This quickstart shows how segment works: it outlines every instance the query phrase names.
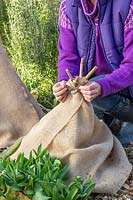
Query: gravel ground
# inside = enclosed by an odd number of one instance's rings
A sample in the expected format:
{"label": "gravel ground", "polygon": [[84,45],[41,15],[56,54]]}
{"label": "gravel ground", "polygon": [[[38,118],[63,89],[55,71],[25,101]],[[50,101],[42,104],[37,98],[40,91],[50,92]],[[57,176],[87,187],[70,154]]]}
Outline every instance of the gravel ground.
{"label": "gravel ground", "polygon": [[[133,200],[133,170],[125,184],[123,186],[118,192],[118,193],[112,196],[108,195],[106,195],[102,194],[90,197],[88,200]],[[126,148],[125,149],[126,152],[128,157],[131,164],[133,165],[133,143]]]}

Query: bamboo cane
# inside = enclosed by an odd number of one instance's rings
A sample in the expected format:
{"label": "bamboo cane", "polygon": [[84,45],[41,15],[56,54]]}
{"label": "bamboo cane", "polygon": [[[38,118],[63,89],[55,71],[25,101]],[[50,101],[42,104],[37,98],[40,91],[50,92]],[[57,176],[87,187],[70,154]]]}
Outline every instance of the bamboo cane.
{"label": "bamboo cane", "polygon": [[88,80],[94,73],[97,69],[96,65],[85,77],[86,80]]}
{"label": "bamboo cane", "polygon": [[68,76],[71,81],[74,79],[71,74],[69,70],[67,69],[66,68],[66,72]]}
{"label": "bamboo cane", "polygon": [[83,75],[83,68],[84,60],[85,59],[81,58],[80,66],[80,70],[79,77],[82,77]]}

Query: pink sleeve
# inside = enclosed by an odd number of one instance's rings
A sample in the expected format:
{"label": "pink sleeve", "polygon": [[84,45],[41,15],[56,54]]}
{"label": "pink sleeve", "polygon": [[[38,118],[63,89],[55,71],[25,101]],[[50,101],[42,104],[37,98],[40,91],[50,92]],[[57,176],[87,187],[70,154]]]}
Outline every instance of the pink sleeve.
{"label": "pink sleeve", "polygon": [[124,28],[125,34],[128,30],[133,29],[133,0],[132,1],[130,5],[130,9],[127,17],[125,23]]}
{"label": "pink sleeve", "polygon": [[59,14],[58,25],[61,27],[72,30],[72,25],[70,20],[66,14],[66,0],[62,0],[60,5]]}

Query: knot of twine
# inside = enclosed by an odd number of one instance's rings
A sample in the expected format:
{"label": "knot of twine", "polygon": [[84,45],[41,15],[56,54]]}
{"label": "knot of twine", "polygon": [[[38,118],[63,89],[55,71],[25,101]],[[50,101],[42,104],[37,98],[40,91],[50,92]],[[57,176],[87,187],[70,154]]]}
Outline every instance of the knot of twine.
{"label": "knot of twine", "polygon": [[79,76],[74,77],[76,78],[73,77],[68,69],[66,69],[66,72],[69,78],[68,82],[67,83],[68,90],[72,92],[73,93],[77,93],[79,89],[79,86],[84,85],[87,83],[89,78],[93,75],[97,68],[96,66],[89,72],[88,72],[86,76],[83,77],[83,71],[84,59],[82,58],[81,57],[80,68]]}

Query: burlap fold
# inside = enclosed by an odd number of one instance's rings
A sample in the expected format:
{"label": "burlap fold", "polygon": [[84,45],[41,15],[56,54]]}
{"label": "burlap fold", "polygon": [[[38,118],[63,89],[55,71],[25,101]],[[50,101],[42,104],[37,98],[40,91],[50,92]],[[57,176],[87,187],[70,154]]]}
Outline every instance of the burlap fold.
{"label": "burlap fold", "polygon": [[70,93],[65,103],[61,103],[57,106],[40,120],[23,139],[21,144],[19,148],[16,153],[11,156],[12,159],[16,158],[20,152],[24,152],[27,157],[32,149],[36,149],[41,144],[49,150],[50,154],[58,157],[62,158],[63,162],[70,164],[70,181],[74,176],[79,175],[84,179],[89,175],[91,175],[96,184],[94,192],[99,193],[106,193],[111,194],[116,193],[118,189],[122,186],[129,175],[131,171],[131,165],[128,160],[125,153],[123,148],[119,141],[113,136],[111,132],[106,125],[95,116],[93,109],[91,104],[88,105],[83,99],[80,93],[76,92],[77,93]]}
{"label": "burlap fold", "polygon": [[29,132],[33,125],[38,122],[40,118],[44,115],[42,111],[38,105],[36,101],[28,91],[25,86],[16,73],[10,61],[9,60],[7,55],[0,41],[0,148],[4,148],[12,144],[16,141],[16,139],[25,135]]}

